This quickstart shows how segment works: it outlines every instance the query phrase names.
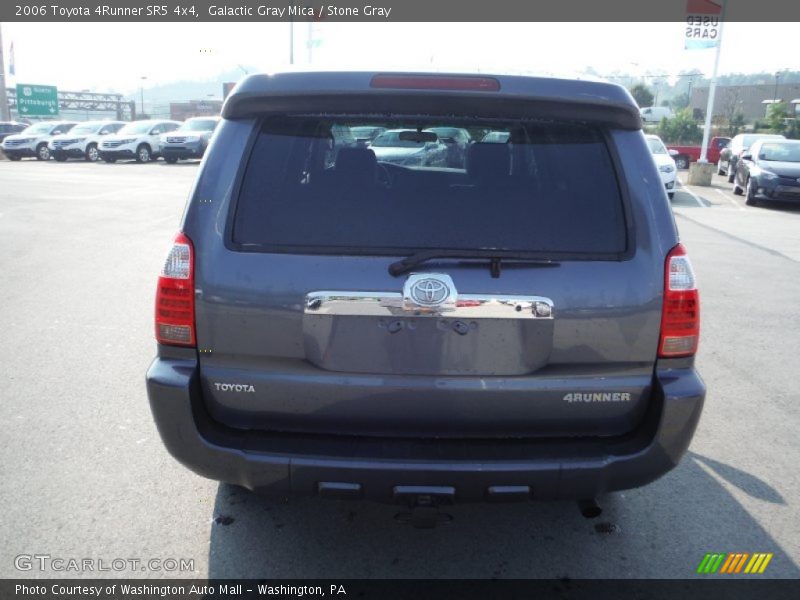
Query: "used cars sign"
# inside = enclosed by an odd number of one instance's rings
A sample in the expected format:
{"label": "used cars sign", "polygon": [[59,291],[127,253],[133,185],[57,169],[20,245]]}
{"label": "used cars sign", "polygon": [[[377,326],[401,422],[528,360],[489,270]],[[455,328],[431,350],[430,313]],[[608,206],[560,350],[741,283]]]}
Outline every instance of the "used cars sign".
{"label": "used cars sign", "polygon": [[685,34],[685,49],[703,49],[717,47],[719,43],[721,24],[722,0],[687,0],[687,8]]}

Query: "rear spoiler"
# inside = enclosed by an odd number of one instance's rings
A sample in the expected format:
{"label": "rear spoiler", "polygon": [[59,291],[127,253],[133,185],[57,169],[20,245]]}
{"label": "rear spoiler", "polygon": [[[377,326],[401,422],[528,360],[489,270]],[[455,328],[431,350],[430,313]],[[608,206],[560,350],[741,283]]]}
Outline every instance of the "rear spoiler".
{"label": "rear spoiler", "polygon": [[[611,84],[580,81],[517,77],[496,77],[497,90],[419,89],[372,87],[371,82],[382,74],[348,73],[291,73],[271,76],[251,76],[240,82],[226,100],[221,113],[225,119],[240,119],[294,113],[417,115],[449,116],[458,115],[477,115],[495,118],[522,119],[545,119],[592,122],[626,130],[639,130],[643,126],[638,108],[624,88]],[[436,78],[458,77],[465,78],[469,76],[450,76],[437,74]]]}

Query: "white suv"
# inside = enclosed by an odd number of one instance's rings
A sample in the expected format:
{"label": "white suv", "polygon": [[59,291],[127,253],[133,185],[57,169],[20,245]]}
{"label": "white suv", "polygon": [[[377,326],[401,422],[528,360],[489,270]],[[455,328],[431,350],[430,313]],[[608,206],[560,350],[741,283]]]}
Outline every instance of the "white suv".
{"label": "white suv", "polygon": [[2,147],[3,153],[12,161],[19,160],[24,157],[34,157],[43,161],[49,160],[50,154],[48,144],[52,136],[66,133],[71,130],[76,123],[71,121],[44,121],[32,125],[18,134],[8,136],[3,140]]}
{"label": "white suv", "polygon": [[99,150],[100,158],[106,162],[112,163],[119,159],[134,159],[138,162],[148,162],[157,158],[160,154],[160,135],[172,131],[180,127],[181,123],[177,121],[165,120],[142,120],[128,123],[115,134],[108,136],[101,141]]}
{"label": "white suv", "polygon": [[69,158],[81,158],[93,162],[99,158],[99,152],[98,145],[103,137],[117,132],[126,123],[119,121],[91,121],[78,124],[67,133],[54,136],[50,139],[48,146],[52,155],[56,161],[64,162]]}

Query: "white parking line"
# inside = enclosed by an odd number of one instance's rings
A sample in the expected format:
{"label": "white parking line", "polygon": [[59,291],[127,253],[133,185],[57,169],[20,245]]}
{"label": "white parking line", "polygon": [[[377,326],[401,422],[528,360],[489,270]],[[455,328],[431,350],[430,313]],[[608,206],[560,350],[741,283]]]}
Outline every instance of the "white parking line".
{"label": "white parking line", "polygon": [[681,183],[681,188],[687,192],[688,194],[692,196],[697,203],[699,207],[705,207],[705,206],[700,198],[685,185],[684,182],[679,179],[677,180]]}
{"label": "white parking line", "polygon": [[737,208],[740,210],[744,211],[746,209],[743,207],[737,202],[732,198],[719,189],[715,189],[715,191],[721,195],[729,201]]}

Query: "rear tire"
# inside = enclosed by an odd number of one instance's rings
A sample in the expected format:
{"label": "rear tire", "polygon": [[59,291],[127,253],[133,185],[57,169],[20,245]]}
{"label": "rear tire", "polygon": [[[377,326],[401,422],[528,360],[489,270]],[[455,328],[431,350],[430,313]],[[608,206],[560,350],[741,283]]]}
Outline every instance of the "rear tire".
{"label": "rear tire", "polygon": [[743,194],[743,190],[742,189],[738,184],[734,182],[733,189],[733,193],[736,195],[741,195]]}
{"label": "rear tire", "polygon": [[734,183],[735,179],[735,173],[731,173],[730,171],[730,167],[729,166],[729,171],[727,179],[728,183]]}
{"label": "rear tire", "polygon": [[721,165],[719,161],[717,164],[717,175],[721,175],[719,176],[725,175],[725,173],[721,167]]}
{"label": "rear tire", "polygon": [[146,144],[141,144],[136,151],[136,161],[140,163],[147,163],[152,160],[152,156],[150,147]]}
{"label": "rear tire", "polygon": [[50,151],[47,144],[40,144],[36,149],[36,159],[40,161],[46,161],[50,159],[51,155]]}
{"label": "rear tire", "polygon": [[687,157],[681,155],[674,158],[675,162],[677,168],[681,170],[689,169],[689,161]]}
{"label": "rear tire", "polygon": [[750,206],[757,206],[759,202],[755,197],[755,190],[752,184],[752,179],[748,178],[746,186],[746,196],[745,203]]}

